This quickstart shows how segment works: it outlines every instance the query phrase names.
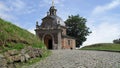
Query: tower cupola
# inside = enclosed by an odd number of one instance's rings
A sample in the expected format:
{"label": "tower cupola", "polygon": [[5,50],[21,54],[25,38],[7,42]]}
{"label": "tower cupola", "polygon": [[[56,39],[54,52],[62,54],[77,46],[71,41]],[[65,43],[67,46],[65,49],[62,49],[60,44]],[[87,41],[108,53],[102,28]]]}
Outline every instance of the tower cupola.
{"label": "tower cupola", "polygon": [[51,6],[49,10],[50,14],[51,15],[57,16],[56,15],[57,9],[55,9],[55,6]]}

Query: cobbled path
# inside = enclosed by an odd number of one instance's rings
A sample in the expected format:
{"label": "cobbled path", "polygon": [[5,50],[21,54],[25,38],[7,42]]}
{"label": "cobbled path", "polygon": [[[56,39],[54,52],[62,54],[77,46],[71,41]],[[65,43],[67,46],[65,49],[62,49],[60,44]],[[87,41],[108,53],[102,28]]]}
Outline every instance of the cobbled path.
{"label": "cobbled path", "polygon": [[41,61],[37,63],[30,66],[22,67],[25,68],[120,68],[120,53],[111,52],[97,51],[92,51],[76,50],[52,50],[52,55]]}

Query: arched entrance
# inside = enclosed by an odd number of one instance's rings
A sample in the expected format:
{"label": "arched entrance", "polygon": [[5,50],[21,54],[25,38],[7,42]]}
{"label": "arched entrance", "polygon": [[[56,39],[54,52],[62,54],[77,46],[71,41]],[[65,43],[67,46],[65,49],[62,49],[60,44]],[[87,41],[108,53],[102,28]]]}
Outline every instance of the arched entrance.
{"label": "arched entrance", "polygon": [[53,49],[52,37],[50,35],[46,35],[44,38],[44,42],[47,48],[49,49]]}

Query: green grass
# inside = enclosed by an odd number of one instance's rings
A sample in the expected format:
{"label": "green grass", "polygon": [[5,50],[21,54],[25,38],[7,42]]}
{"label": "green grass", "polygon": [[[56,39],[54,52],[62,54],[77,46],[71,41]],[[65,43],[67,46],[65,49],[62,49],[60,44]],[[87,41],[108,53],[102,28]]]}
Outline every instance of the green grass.
{"label": "green grass", "polygon": [[[34,35],[26,30],[19,27],[11,23],[0,18],[0,52],[3,52],[7,50],[15,49],[19,50],[25,47],[26,46],[31,46],[36,48],[37,46],[37,48],[46,49],[43,43]],[[12,41],[7,41],[10,40]],[[14,40],[16,41],[13,41]],[[21,42],[22,41],[24,42]],[[25,42],[27,43],[24,43]]]}
{"label": "green grass", "polygon": [[20,50],[27,46],[31,46],[35,48],[40,48],[44,51],[43,52],[42,58],[40,57],[35,58],[30,60],[25,63],[15,63],[18,65],[16,65],[18,68],[22,66],[27,65],[27,66],[37,62],[45,58],[51,54],[51,52],[47,50],[45,46],[41,40],[40,42],[40,39],[33,34],[24,29],[21,28],[15,25],[10,22],[4,20],[0,18],[0,53],[4,53],[6,51],[15,49],[16,50]]}
{"label": "green grass", "polygon": [[100,44],[95,44],[83,47],[83,48],[80,49],[82,50],[97,50],[110,51],[120,51],[120,44],[107,43],[98,43]]}

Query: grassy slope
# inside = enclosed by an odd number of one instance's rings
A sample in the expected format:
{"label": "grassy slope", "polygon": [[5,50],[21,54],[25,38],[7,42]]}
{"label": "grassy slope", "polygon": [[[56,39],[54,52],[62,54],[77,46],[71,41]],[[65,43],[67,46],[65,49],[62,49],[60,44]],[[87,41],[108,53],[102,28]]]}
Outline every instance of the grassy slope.
{"label": "grassy slope", "polygon": [[11,24],[11,23],[6,21],[2,19],[0,19],[0,52],[5,51],[11,49],[19,49],[17,50],[24,48],[26,46],[31,46],[41,48],[45,48],[44,44],[34,35],[29,32],[28,31],[16,26],[17,25]]}
{"label": "grassy slope", "polygon": [[84,46],[86,47],[81,48],[81,50],[100,50],[113,51],[120,51],[120,44],[107,43],[98,43],[100,44],[95,44],[88,46]]}

